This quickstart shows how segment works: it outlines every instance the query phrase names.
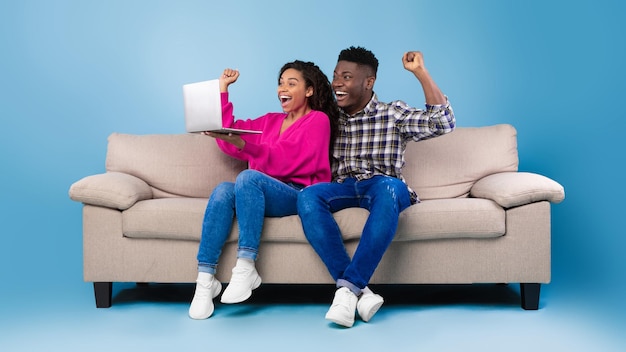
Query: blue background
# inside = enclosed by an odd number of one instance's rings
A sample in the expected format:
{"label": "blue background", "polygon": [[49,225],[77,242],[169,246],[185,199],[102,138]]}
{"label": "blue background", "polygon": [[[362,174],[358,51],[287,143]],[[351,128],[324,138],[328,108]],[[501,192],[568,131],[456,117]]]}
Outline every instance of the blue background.
{"label": "blue background", "polygon": [[618,0],[548,1],[445,0],[317,1],[70,1],[3,0],[0,4],[0,149],[1,221],[0,274],[3,298],[0,302],[0,325],[6,324],[28,306],[46,307],[42,300],[57,291],[56,303],[85,296],[86,300],[69,307],[76,310],[92,308],[91,286],[82,281],[81,205],[68,199],[69,185],[87,175],[103,172],[107,136],[113,132],[144,134],[159,133],[183,133],[182,84],[218,77],[225,67],[238,68],[242,75],[231,91],[238,118],[259,116],[268,111],[280,111],[275,91],[278,70],[285,62],[299,59],[315,61],[330,77],[340,50],[352,45],[361,45],[375,52],[381,64],[375,89],[381,100],[401,99],[415,106],[423,105],[423,94],[413,75],[403,69],[400,58],[406,50],[421,50],[430,72],[453,105],[459,126],[482,126],[509,122],[518,129],[520,170],[541,173],[564,185],[567,199],[552,208],[553,244],[553,282],[544,286],[543,298],[577,307],[613,328],[626,325],[623,316],[625,305],[623,205],[624,115],[622,105],[625,82],[624,4]]}

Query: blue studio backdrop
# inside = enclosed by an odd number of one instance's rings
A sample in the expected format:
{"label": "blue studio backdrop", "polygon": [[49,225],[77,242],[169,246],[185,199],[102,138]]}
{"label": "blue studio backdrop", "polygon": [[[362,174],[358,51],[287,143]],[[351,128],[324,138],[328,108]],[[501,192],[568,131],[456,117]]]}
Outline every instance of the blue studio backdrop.
{"label": "blue studio backdrop", "polygon": [[[589,304],[610,318],[618,320],[626,285],[623,279],[625,237],[621,217],[625,197],[622,175],[625,118],[620,101],[626,89],[623,64],[626,60],[622,2],[606,0],[560,1],[435,0],[345,1],[271,1],[132,0],[88,1],[4,0],[0,2],[0,106],[1,221],[0,270],[4,296],[20,301],[37,296],[32,277],[51,291],[92,293],[82,279],[81,205],[68,199],[69,185],[87,175],[103,172],[107,137],[112,132],[144,134],[161,133],[183,133],[182,84],[215,78],[227,67],[240,69],[241,76],[230,92],[238,118],[250,118],[281,109],[276,97],[277,74],[283,63],[297,59],[313,61],[330,77],[340,50],[354,44],[374,51],[381,63],[375,90],[382,100],[402,99],[414,106],[422,106],[424,98],[417,80],[402,67],[401,56],[410,49],[423,51],[427,68],[453,105],[459,126],[469,127],[508,123],[518,129],[520,170],[536,172],[552,178],[565,186],[566,200],[552,207],[553,245],[553,283],[544,287],[546,294]],[[13,308],[0,303],[0,314]]]}

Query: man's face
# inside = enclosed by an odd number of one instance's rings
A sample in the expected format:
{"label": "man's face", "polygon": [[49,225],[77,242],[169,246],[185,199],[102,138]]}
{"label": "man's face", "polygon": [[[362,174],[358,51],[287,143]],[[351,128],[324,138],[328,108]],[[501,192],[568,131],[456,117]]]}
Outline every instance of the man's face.
{"label": "man's face", "polygon": [[351,115],[357,113],[365,107],[371,98],[373,93],[372,89],[375,79],[369,67],[352,62],[343,60],[337,62],[333,75],[332,86],[336,96],[338,106],[342,108],[346,113]]}

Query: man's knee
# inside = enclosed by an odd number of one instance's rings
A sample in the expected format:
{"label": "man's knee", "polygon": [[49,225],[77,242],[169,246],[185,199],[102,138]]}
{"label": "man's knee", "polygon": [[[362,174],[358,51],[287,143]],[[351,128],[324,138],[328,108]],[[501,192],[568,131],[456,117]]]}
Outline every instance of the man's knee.
{"label": "man's knee", "polygon": [[393,177],[384,177],[380,183],[379,184],[379,185],[383,185],[387,189],[395,191],[399,189],[406,189],[406,185],[400,179]]}
{"label": "man's knee", "polygon": [[399,179],[394,177],[384,177],[384,179],[376,185],[375,191],[374,198],[378,198],[378,200],[387,201],[391,202],[398,207],[400,211],[410,205],[410,195],[407,188],[406,184]]}

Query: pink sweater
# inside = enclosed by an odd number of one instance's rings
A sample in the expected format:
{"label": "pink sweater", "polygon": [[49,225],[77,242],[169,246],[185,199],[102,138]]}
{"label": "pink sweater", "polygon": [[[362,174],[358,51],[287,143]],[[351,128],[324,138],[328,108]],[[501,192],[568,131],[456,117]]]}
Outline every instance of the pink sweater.
{"label": "pink sweater", "polygon": [[330,123],[326,113],[314,110],[300,118],[281,134],[280,129],[287,113],[268,113],[255,119],[241,120],[234,121],[233,106],[228,99],[228,93],[222,93],[223,126],[232,128],[261,130],[263,134],[246,134],[241,137],[247,142],[242,150],[231,144],[216,138],[219,147],[226,154],[241,160],[247,161],[250,169],[258,170],[283,182],[292,182],[306,186],[320,182],[330,182],[331,176],[329,157]]}

